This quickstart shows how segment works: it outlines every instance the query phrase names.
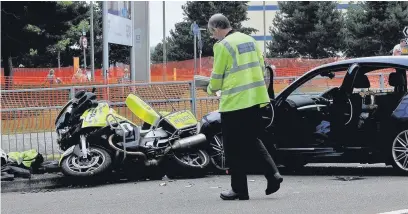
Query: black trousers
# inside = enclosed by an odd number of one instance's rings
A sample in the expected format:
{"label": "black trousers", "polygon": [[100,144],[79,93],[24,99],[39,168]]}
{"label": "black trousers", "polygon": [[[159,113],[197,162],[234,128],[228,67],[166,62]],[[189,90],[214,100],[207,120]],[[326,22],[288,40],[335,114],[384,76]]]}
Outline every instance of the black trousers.
{"label": "black trousers", "polygon": [[229,172],[231,175],[231,186],[233,191],[240,194],[248,195],[247,175],[249,159],[249,156],[255,155],[260,164],[263,169],[264,174],[267,179],[273,179],[273,175],[278,172],[278,170],[271,156],[262,142],[258,137],[263,128],[261,122],[262,118],[261,109],[258,105],[252,107],[240,110],[228,112],[221,112],[221,116],[224,147],[226,157],[226,161],[229,167]]}

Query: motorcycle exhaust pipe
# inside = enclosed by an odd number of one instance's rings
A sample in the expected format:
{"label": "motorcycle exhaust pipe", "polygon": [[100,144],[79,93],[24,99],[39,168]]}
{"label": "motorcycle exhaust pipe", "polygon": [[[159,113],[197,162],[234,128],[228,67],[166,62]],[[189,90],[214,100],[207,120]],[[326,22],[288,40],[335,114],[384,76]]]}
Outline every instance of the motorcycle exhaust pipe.
{"label": "motorcycle exhaust pipe", "polygon": [[127,155],[137,156],[142,159],[146,167],[147,166],[156,166],[160,163],[161,159],[159,160],[154,160],[156,159],[151,160],[147,160],[147,158],[145,154],[141,152],[138,152],[124,151],[124,150],[117,147],[113,144],[113,140],[114,134],[113,134],[109,136],[108,141],[109,145],[114,149],[120,152],[124,153],[126,152]]}
{"label": "motorcycle exhaust pipe", "polygon": [[206,142],[206,136],[203,134],[200,134],[196,135],[180,139],[176,141],[175,142],[171,147],[172,150],[177,150],[190,149],[198,146],[205,142]]}

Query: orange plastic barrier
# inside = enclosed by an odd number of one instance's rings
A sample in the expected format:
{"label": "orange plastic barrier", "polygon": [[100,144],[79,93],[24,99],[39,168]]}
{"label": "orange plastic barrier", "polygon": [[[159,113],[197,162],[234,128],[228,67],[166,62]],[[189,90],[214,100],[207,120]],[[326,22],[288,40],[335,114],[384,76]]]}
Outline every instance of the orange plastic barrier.
{"label": "orange plastic barrier", "polygon": [[[55,77],[62,81],[62,84],[71,84],[76,82],[72,80],[74,75],[76,72],[73,67],[65,67],[58,69],[59,68],[13,68],[13,77],[4,77],[4,68],[1,69],[1,84],[3,85],[8,81],[13,84],[22,85],[41,85],[47,82],[47,75],[51,69],[55,70]],[[162,64],[151,64],[151,80],[155,82],[158,81],[170,81],[191,80],[194,74],[194,60],[187,60],[183,61],[168,62],[165,66]],[[274,64],[277,68],[277,72],[278,76],[298,76],[313,67],[326,63],[337,61],[337,58],[328,58],[326,59],[315,59],[311,60],[299,59],[266,59],[267,63]],[[207,57],[197,60],[197,74],[209,76],[212,70],[213,58],[211,57]],[[109,70],[109,82],[116,82],[124,76],[124,67],[114,67]],[[97,68],[95,71],[95,78],[91,83],[103,83],[102,70]]]}

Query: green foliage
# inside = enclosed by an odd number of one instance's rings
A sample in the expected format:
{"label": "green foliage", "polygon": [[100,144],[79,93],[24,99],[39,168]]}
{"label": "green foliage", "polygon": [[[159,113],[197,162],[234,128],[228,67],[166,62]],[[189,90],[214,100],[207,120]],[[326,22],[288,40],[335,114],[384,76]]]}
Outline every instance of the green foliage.
{"label": "green foliage", "polygon": [[317,58],[322,58],[336,56],[341,47],[341,31],[343,20],[341,12],[336,9],[337,3],[333,2],[321,2],[317,1],[313,2],[303,2],[294,1],[290,2],[278,2],[280,10],[276,15],[273,21],[273,26],[270,30],[273,40],[268,45],[269,57],[294,57]]}
{"label": "green foliage", "polygon": [[81,51],[68,48],[79,40],[77,29],[87,25],[84,22],[88,22],[87,18],[89,7],[85,2],[32,2],[16,1],[14,2],[2,2],[2,19],[8,22],[2,22],[2,61],[6,69],[5,73],[7,76],[10,72],[7,58],[12,57],[12,63],[17,65],[22,64],[26,67],[53,67],[57,66],[57,53],[61,51],[61,61],[62,65],[72,65],[72,57],[80,55]]}
{"label": "green foliage", "polygon": [[345,44],[344,51],[349,57],[382,55],[390,55],[393,48],[403,36],[402,29],[403,31],[404,26],[408,26],[408,2],[376,2],[368,1],[366,2],[360,2],[357,7],[350,8],[346,14],[345,23],[345,27],[343,31]]}
{"label": "green foliage", "polygon": [[27,24],[24,29],[25,31],[35,33],[38,35],[39,35],[45,31],[43,30],[42,30],[37,26],[29,24]]}
{"label": "green foliage", "polygon": [[31,48],[29,51],[29,55],[32,56],[37,56],[38,55],[38,51]]}
{"label": "green foliage", "polygon": [[[194,21],[202,28],[207,29],[207,24],[210,17],[214,14],[221,13],[228,17],[233,28],[244,33],[251,34],[257,30],[253,28],[246,28],[242,27],[242,22],[248,20],[247,15],[247,2],[243,1],[188,1],[182,8],[185,16],[184,21],[175,24],[175,30],[170,30],[170,37],[166,38],[167,58],[168,61],[192,59],[194,56],[194,38],[191,30],[191,26]],[[213,46],[216,41],[212,39],[207,31],[201,31],[203,44],[202,55],[204,57],[213,55]],[[159,43],[155,48],[151,58],[153,62],[163,62],[163,43]]]}

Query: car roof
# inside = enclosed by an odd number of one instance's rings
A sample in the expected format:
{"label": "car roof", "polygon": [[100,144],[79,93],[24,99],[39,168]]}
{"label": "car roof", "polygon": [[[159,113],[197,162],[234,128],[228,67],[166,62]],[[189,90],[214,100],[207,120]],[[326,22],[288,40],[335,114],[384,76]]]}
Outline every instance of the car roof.
{"label": "car roof", "polygon": [[322,65],[312,70],[319,70],[323,68],[332,67],[343,67],[350,66],[355,63],[372,64],[381,64],[400,67],[399,66],[408,68],[408,56],[376,56],[372,57],[365,57],[349,59],[339,61]]}

